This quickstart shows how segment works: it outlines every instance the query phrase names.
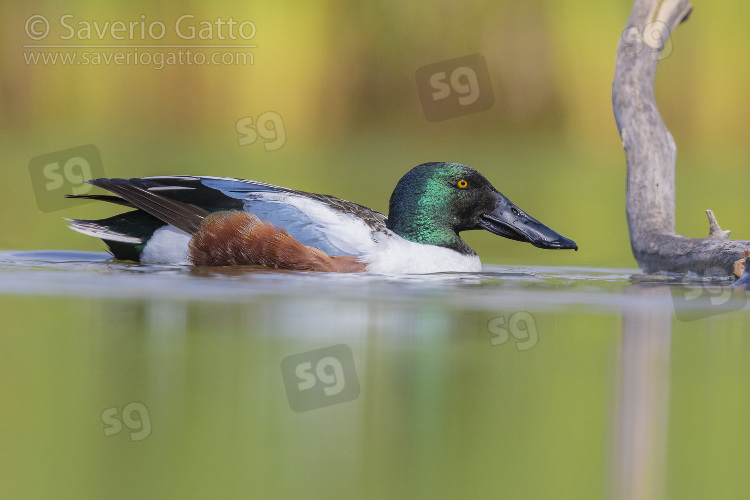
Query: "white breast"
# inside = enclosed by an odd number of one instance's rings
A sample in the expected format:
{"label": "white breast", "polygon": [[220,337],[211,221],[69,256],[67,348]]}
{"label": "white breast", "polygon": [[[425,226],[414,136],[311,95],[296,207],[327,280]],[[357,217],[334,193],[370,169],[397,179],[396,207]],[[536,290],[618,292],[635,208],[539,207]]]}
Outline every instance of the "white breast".
{"label": "white breast", "polygon": [[368,272],[380,274],[398,274],[411,273],[418,274],[442,272],[479,272],[483,268],[477,255],[464,255],[454,250],[442,247],[411,242],[391,232],[386,234],[380,233],[376,234],[377,242],[361,259],[367,263]]}

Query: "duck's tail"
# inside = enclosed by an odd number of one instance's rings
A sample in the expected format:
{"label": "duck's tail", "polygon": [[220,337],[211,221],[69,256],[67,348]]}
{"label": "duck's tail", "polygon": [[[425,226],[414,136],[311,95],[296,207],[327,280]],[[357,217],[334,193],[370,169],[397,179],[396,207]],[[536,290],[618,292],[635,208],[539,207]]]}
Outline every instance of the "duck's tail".
{"label": "duck's tail", "polygon": [[89,183],[114,193],[114,195],[68,195],[67,198],[92,199],[137,209],[105,219],[93,220],[67,219],[72,230],[102,239],[106,243],[114,257],[120,260],[128,260],[139,261],[144,248],[156,230],[168,224],[189,234],[195,233],[209,211],[191,204],[171,199],[161,194],[148,190],[155,184],[143,179],[110,179],[102,178],[88,181]]}
{"label": "duck's tail", "polygon": [[164,226],[164,222],[140,210],[135,210],[104,219],[96,220],[66,219],[71,229],[80,233],[102,239],[114,257],[119,260],[140,261],[141,254],[145,246],[156,230]]}

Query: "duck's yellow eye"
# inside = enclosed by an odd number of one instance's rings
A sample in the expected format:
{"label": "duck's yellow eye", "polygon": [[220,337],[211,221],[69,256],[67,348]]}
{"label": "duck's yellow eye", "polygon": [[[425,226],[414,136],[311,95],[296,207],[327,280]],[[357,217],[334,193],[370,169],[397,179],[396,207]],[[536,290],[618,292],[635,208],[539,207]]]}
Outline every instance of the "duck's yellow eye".
{"label": "duck's yellow eye", "polygon": [[457,187],[458,187],[462,189],[466,188],[468,186],[468,182],[466,180],[462,179],[457,182]]}

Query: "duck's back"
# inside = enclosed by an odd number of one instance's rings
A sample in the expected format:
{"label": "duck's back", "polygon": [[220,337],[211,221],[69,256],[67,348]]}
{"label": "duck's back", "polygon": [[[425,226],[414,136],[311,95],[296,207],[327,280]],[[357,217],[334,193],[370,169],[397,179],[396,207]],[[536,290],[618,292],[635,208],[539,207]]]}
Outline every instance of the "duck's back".
{"label": "duck's back", "polygon": [[189,176],[165,176],[129,179],[97,179],[90,182],[112,192],[118,196],[86,195],[82,196],[136,208],[137,210],[100,220],[71,220],[71,228],[85,234],[98,237],[105,241],[116,258],[144,262],[187,263],[188,246],[191,236],[208,213],[231,210],[252,213],[262,221],[284,230],[297,241],[332,256],[348,255],[359,256],[369,252],[374,243],[373,234],[387,231],[383,214],[357,204],[330,196],[304,192],[260,182],[230,178]]}

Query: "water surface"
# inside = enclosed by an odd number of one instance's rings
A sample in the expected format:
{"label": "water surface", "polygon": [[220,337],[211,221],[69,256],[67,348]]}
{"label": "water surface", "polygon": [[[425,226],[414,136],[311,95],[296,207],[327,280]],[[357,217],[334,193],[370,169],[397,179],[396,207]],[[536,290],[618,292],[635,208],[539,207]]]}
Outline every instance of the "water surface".
{"label": "water surface", "polygon": [[750,437],[743,422],[750,411],[747,292],[732,288],[727,280],[664,275],[643,276],[636,269],[485,267],[484,272],[397,277],[288,272],[248,268],[197,269],[112,262],[106,253],[54,252],[0,252],[0,403],[0,496],[4,498],[290,498],[741,498],[750,488]]}

